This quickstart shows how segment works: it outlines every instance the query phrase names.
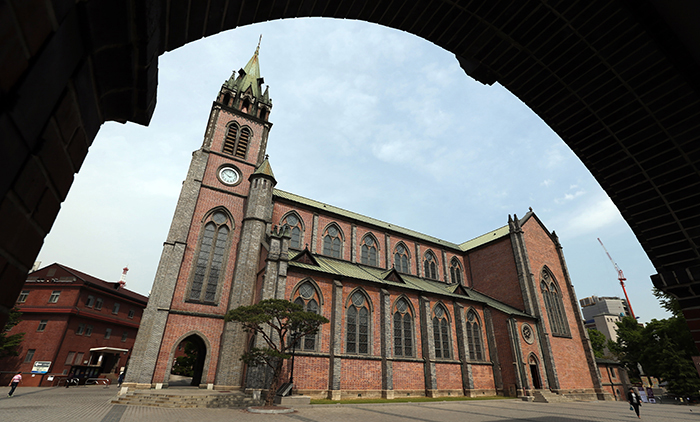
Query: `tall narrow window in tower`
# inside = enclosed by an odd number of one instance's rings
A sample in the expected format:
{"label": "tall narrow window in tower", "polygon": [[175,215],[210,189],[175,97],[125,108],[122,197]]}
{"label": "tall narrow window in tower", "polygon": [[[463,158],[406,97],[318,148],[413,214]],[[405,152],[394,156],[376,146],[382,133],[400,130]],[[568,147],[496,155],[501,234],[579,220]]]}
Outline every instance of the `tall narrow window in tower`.
{"label": "tall narrow window in tower", "polygon": [[563,304],[562,296],[555,281],[547,269],[543,268],[541,275],[541,290],[547,314],[550,324],[552,335],[563,336],[569,336],[570,332]]}
{"label": "tall narrow window in tower", "polygon": [[401,298],[395,303],[394,322],[394,356],[413,357],[413,320],[407,300],[405,298]]}
{"label": "tall narrow window in tower", "polygon": [[451,282],[455,284],[462,284],[462,271],[461,266],[458,259],[455,257],[451,260],[450,269]]}
{"label": "tall narrow window in tower", "polygon": [[222,152],[226,154],[245,159],[246,157],[250,139],[252,134],[250,129],[246,127],[240,128],[236,121],[229,124],[226,136],[223,145]]}
{"label": "tall narrow window in tower", "polygon": [[399,244],[396,248],[394,255],[394,266],[397,271],[404,273],[410,273],[409,266],[409,261],[408,250],[403,244]]}
{"label": "tall narrow window in tower", "polygon": [[229,218],[222,211],[216,211],[205,220],[203,232],[201,237],[188,297],[189,301],[212,304],[216,302],[220,276],[223,272],[224,259],[228,250]]}
{"label": "tall narrow window in tower", "polygon": [[451,355],[450,352],[450,327],[446,310],[442,304],[438,304],[435,308],[433,314],[433,329],[435,348],[435,354],[436,358],[442,358],[449,359]]}
{"label": "tall narrow window in tower", "polygon": [[365,265],[376,266],[378,265],[377,258],[377,243],[371,235],[367,234],[363,239],[361,250],[361,263]]}
{"label": "tall narrow window in tower", "polygon": [[[320,301],[318,293],[311,282],[305,280],[298,288],[295,294],[294,304],[295,303],[303,307],[304,311],[316,313],[320,313],[319,306]],[[297,340],[296,348],[301,350],[310,351],[315,351],[317,342],[316,339],[318,334],[310,334]]]}
{"label": "tall narrow window in tower", "polygon": [[251,133],[250,129],[243,127],[240,132],[240,136],[238,142],[236,146],[235,156],[241,158],[245,159],[247,152],[248,147]]}
{"label": "tall narrow window in tower", "polygon": [[235,144],[238,137],[239,129],[238,125],[234,122],[229,125],[223,147],[222,152],[230,155],[234,155]]}
{"label": "tall narrow window in tower", "polygon": [[369,337],[370,333],[369,328],[370,327],[369,320],[368,300],[362,292],[357,289],[351,296],[346,313],[346,353],[357,354],[369,354]]}
{"label": "tall narrow window in tower", "polygon": [[302,223],[300,219],[296,214],[289,214],[284,218],[282,222],[282,226],[289,228],[291,236],[290,244],[290,248],[295,249],[302,249]]}
{"label": "tall narrow window in tower", "polygon": [[342,247],[341,234],[337,226],[333,225],[327,228],[323,238],[323,253],[324,255],[336,258],[341,258],[342,254]]}
{"label": "tall narrow window in tower", "polygon": [[475,310],[470,310],[467,314],[467,320],[466,324],[467,338],[469,350],[469,356],[471,360],[476,360],[480,361],[483,360],[482,341],[480,325]]}
{"label": "tall narrow window in tower", "polygon": [[432,251],[427,251],[424,257],[424,271],[425,277],[430,279],[437,280],[438,279],[436,257]]}

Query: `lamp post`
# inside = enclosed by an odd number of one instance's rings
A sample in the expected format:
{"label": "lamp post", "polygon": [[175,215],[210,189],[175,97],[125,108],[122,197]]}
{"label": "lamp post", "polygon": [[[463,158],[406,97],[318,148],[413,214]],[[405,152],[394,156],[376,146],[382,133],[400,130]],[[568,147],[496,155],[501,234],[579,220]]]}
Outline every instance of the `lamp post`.
{"label": "lamp post", "polygon": [[295,352],[296,346],[298,339],[297,340],[298,332],[293,330],[292,335],[292,357],[291,361],[290,378],[289,382],[293,387],[294,366],[295,356]]}

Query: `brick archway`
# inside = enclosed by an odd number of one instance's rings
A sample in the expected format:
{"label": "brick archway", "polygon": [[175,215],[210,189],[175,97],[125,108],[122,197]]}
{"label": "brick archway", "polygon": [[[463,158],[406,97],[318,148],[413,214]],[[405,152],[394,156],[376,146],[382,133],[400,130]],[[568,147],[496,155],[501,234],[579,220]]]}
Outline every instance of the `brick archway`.
{"label": "brick archway", "polygon": [[653,279],[656,285],[682,297],[688,313],[700,300],[700,205],[700,40],[690,21],[700,7],[690,2],[665,2],[657,0],[560,1],[513,0],[456,2],[419,0],[414,2],[328,0],[302,1],[179,0],[52,2],[6,1],[0,9],[4,34],[2,44],[0,143],[0,287],[0,322],[4,321],[73,181],[102,122],[110,120],[148,124],[155,107],[159,55],[202,37],[252,23],[292,17],[330,17],[362,20],[410,32],[453,52],[466,73],[484,84],[500,83],[535,111],[575,152],[614,201],[659,272]]}

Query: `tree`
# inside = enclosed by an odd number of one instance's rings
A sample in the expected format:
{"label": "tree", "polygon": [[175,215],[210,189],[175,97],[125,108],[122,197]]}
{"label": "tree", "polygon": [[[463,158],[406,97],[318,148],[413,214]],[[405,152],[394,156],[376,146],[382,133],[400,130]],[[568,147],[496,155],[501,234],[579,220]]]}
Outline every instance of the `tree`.
{"label": "tree", "polygon": [[607,338],[599,331],[595,329],[588,329],[589,338],[591,342],[592,349],[596,358],[604,358],[605,354],[605,349]]}
{"label": "tree", "polygon": [[610,345],[611,350],[625,366],[633,381],[638,381],[639,375],[638,364],[642,367],[646,375],[654,376],[668,383],[668,388],[671,393],[681,396],[697,395],[700,388],[700,380],[692,360],[692,356],[697,354],[697,350],[680,307],[676,299],[655,288],[653,294],[660,300],[662,307],[673,314],[671,318],[659,320],[654,319],[644,327],[640,325],[631,317],[626,317],[618,323],[617,342]]}
{"label": "tree", "polygon": [[0,334],[0,359],[11,356],[17,356],[18,352],[17,350],[23,339],[24,333],[18,333],[8,336],[7,333],[16,325],[21,321],[21,312],[15,307],[10,310],[9,317],[4,329]]}
{"label": "tree", "polygon": [[330,322],[324,317],[312,312],[305,312],[301,306],[285,300],[275,299],[268,299],[251,306],[243,306],[230,311],[226,315],[225,320],[240,322],[246,332],[251,333],[263,339],[267,347],[260,348],[254,347],[242,355],[241,360],[250,366],[265,365],[272,369],[272,376],[265,404],[270,407],[273,402],[275,393],[279,386],[283,360],[291,358],[289,351],[297,339],[317,333],[321,325]]}
{"label": "tree", "polygon": [[197,359],[197,349],[195,345],[188,341],[184,345],[185,351],[185,355],[176,358],[173,366],[171,372],[173,374],[190,377],[194,376],[194,365]]}

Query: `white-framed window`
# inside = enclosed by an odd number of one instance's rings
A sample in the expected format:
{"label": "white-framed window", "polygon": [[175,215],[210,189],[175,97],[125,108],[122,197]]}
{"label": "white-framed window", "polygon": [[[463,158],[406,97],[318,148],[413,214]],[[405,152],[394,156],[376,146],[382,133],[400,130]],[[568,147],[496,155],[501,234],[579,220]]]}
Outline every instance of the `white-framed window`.
{"label": "white-framed window", "polygon": [[48,320],[41,320],[38,326],[37,331],[39,332],[43,332],[47,326]]}
{"label": "white-framed window", "polygon": [[59,299],[61,291],[53,291],[49,299],[49,303],[57,303]]}

